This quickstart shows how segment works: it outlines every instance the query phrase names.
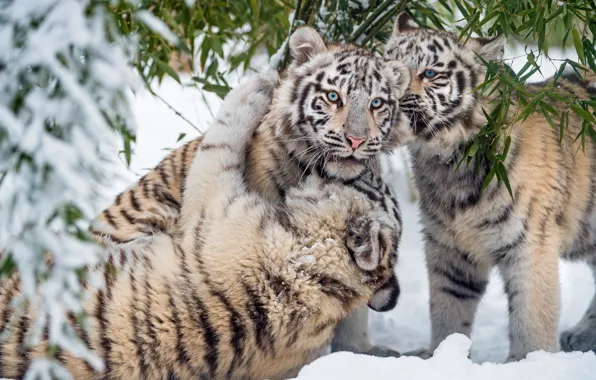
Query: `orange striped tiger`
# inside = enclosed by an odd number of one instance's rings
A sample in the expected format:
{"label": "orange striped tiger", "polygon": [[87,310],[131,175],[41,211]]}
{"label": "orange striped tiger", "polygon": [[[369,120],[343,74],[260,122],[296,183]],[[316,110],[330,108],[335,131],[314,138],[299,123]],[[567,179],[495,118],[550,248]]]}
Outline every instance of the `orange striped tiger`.
{"label": "orange striped tiger", "polygon": [[[391,213],[397,224],[401,226],[401,217],[397,203],[390,189],[373,173],[378,164],[379,152],[393,150],[397,142],[395,133],[397,126],[408,124],[405,115],[399,110],[399,101],[410,80],[409,73],[401,63],[382,59],[355,46],[347,44],[325,45],[318,33],[311,28],[303,27],[292,34],[289,43],[292,60],[271,100],[271,110],[257,130],[247,151],[247,166],[246,175],[250,190],[258,192],[271,202],[280,203],[285,197],[287,190],[312,173],[350,185],[380,204]],[[131,188],[118,196],[115,202],[93,221],[89,230],[96,236],[115,242],[126,242],[151,235],[155,231],[167,231],[180,215],[181,192],[189,186],[185,182],[194,153],[201,142],[200,138],[170,153],[158,166]],[[367,332],[368,311],[364,307],[340,325],[331,349],[374,353],[378,355],[399,355],[395,352],[384,348],[371,348]]]}
{"label": "orange striped tiger", "polygon": [[[494,106],[490,99],[472,90],[484,81],[486,68],[476,54],[487,60],[500,60],[503,56],[503,38],[472,38],[464,45],[457,41],[457,34],[419,27],[403,12],[396,20],[393,36],[386,46],[386,58],[403,60],[412,72],[412,83],[402,102],[402,108],[409,116],[411,124],[398,127],[400,141],[407,145],[413,158],[414,179],[419,192],[421,215],[424,228],[426,260],[430,282],[430,310],[432,329],[431,352],[447,336],[456,332],[470,335],[477,306],[486,289],[490,268],[497,267],[502,275],[509,305],[510,360],[518,360],[535,350],[558,351],[557,327],[560,308],[558,257],[585,260],[596,269],[596,148],[590,138],[585,139],[585,153],[576,137],[582,129],[582,120],[571,112],[569,116],[569,127],[560,143],[558,130],[552,129],[539,111],[510,128],[511,145],[505,164],[513,195],[494,181],[483,191],[482,186],[492,166],[486,161],[457,165],[464,155],[465,143],[472,140],[486,122],[482,108],[490,113]],[[596,297],[582,321],[572,330],[563,334],[560,342],[563,350],[596,350]],[[581,80],[574,74],[567,74],[555,85],[560,93],[586,99],[596,92],[594,73],[588,73],[588,80]],[[551,81],[527,85],[529,90],[552,85]],[[562,111],[558,102],[544,98],[554,108]]]}
{"label": "orange striped tiger", "polygon": [[[328,343],[337,324],[354,309],[367,304],[376,309],[385,310],[395,306],[399,290],[394,270],[399,232],[392,219],[378,204],[353,188],[312,175],[295,188],[289,188],[283,201],[274,206],[258,193],[249,191],[244,181],[245,151],[258,124],[267,109],[265,100],[270,97],[277,75],[260,75],[250,79],[228,95],[214,125],[207,133],[197,153],[191,177],[197,185],[184,194],[185,205],[196,211],[190,225],[180,224],[172,235],[156,234],[151,242],[127,256],[118,249],[111,251],[110,262],[118,266],[121,272],[105,271],[106,287],[93,295],[85,306],[89,319],[90,331],[80,330],[85,341],[103,357],[107,371],[101,374],[70,354],[59,352],[57,356],[77,380],[96,379],[279,379],[296,374],[299,368],[315,358]],[[19,295],[19,279],[16,275],[0,283],[0,329],[11,328],[11,338],[0,347],[0,377],[21,377],[30,361],[42,355],[47,348],[47,341],[35,347],[21,347],[36,311],[28,308],[23,315],[14,314],[10,301]]]}

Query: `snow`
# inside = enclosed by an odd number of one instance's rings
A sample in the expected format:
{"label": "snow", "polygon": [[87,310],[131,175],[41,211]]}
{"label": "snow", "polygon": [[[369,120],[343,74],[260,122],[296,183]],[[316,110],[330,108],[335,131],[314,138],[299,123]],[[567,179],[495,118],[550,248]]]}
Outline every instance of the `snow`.
{"label": "snow", "polygon": [[496,379],[519,380],[535,379],[546,380],[591,379],[596,372],[596,355],[592,353],[564,353],[550,354],[543,352],[532,353],[524,360],[517,363],[503,364],[475,364],[467,358],[471,343],[468,338],[460,334],[455,334],[448,337],[437,349],[434,356],[426,361],[415,357],[403,357],[398,359],[373,357],[348,353],[338,353],[324,357],[303,368],[296,379],[301,380],[340,380],[362,379],[389,380],[415,379],[420,380],[489,380]]}
{"label": "snow", "polygon": [[269,67],[271,69],[277,69],[285,58],[287,47],[289,40],[289,35],[283,42],[277,52],[272,55],[270,60]]}
{"label": "snow", "polygon": [[349,0],[348,5],[352,8],[365,10],[368,9],[369,5],[369,0]]}
{"label": "snow", "polygon": [[158,18],[149,11],[145,10],[140,10],[135,13],[135,16],[150,29],[158,34],[171,44],[176,45],[178,44],[179,40],[176,34],[172,32],[164,21]]}
{"label": "snow", "polygon": [[[584,380],[596,373],[596,359],[593,354],[533,353],[523,362],[508,364],[489,364],[504,362],[508,353],[507,328],[507,302],[500,279],[494,271],[486,294],[479,307],[471,341],[462,336],[451,336],[442,346],[436,356],[426,361],[416,358],[375,358],[345,353],[326,355],[303,369],[297,378],[306,380],[319,379],[405,379],[470,380],[499,379]],[[428,283],[424,260],[421,227],[416,204],[411,201],[402,156],[399,151],[389,157],[393,167],[386,168],[387,181],[393,184],[400,202],[404,223],[404,228],[397,271],[402,291],[398,305],[394,310],[384,313],[370,312],[370,333],[373,343],[388,346],[402,352],[429,346],[430,326],[428,303]],[[197,136],[197,132],[165,106],[143,90],[137,94],[133,105],[138,127],[138,142],[131,170],[122,167],[121,172],[127,180],[117,184],[106,194],[105,206],[112,202],[111,198],[159,162],[166,154],[163,148],[175,148]],[[584,264],[562,262],[560,268],[562,304],[560,331],[572,326],[581,318],[595,292],[590,270]],[[202,94],[195,89],[181,86],[167,77],[155,91],[203,131],[212,119],[211,112],[216,112],[220,99],[207,93],[210,111],[202,101]],[[512,62],[514,69],[520,69],[526,61],[523,46],[506,48],[506,57],[522,57]],[[553,49],[550,53],[554,58],[573,58],[574,51],[557,51]],[[556,67],[546,63],[541,68],[546,77],[554,74]],[[184,139],[176,143],[179,133],[187,133]],[[539,82],[542,78],[537,72],[531,80]],[[189,82],[189,78],[181,76],[183,84]],[[466,359],[470,348],[471,360]]]}
{"label": "snow", "polygon": [[[126,95],[130,86],[135,87],[134,74],[127,64],[129,58],[118,36],[106,36],[106,19],[102,13],[103,6],[79,0],[15,0],[0,7],[0,41],[3,45],[0,59],[0,113],[0,171],[3,175],[0,181],[0,252],[9,252],[17,267],[21,281],[21,295],[14,303],[23,303],[27,298],[40,313],[25,344],[34,344],[40,341],[43,330],[47,326],[49,343],[84,359],[95,368],[102,368],[102,360],[91,351],[77,335],[67,318],[67,313],[79,314],[86,293],[79,281],[78,271],[86,267],[96,268],[102,260],[101,253],[95,245],[80,239],[74,232],[85,228],[83,221],[94,216],[98,192],[102,191],[102,181],[109,173],[110,164],[99,151],[102,147],[116,146],[119,137],[108,121],[118,118],[126,127],[134,127]],[[25,378],[47,378],[51,374],[63,373],[59,363],[44,358],[32,364]],[[67,222],[64,216],[67,204],[82,213],[81,221]],[[102,276],[90,269],[88,283],[93,287],[102,286]],[[52,257],[53,267],[47,265],[44,254]],[[19,41],[22,47],[16,48],[15,40]],[[17,110],[15,104],[22,104]]]}

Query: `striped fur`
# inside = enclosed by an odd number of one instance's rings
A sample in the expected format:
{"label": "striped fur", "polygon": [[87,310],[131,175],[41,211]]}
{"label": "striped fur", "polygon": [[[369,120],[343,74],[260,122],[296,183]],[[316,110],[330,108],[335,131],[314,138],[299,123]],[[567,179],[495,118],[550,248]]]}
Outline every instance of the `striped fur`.
{"label": "striped fur", "polygon": [[[282,202],[289,188],[298,184],[310,174],[317,174],[324,178],[337,180],[358,189],[391,213],[397,226],[401,226],[401,218],[397,203],[389,188],[378,177],[377,161],[379,152],[392,150],[396,143],[395,127],[407,124],[407,120],[399,108],[399,100],[410,80],[408,71],[398,62],[386,61],[352,45],[325,45],[319,35],[311,28],[301,28],[292,35],[290,43],[293,62],[284,74],[271,102],[271,110],[257,130],[247,151],[247,166],[246,173],[249,189],[257,192],[273,203]],[[167,231],[178,219],[180,212],[163,201],[172,197],[180,204],[182,194],[191,160],[200,142],[200,138],[173,152],[143,179],[118,197],[115,202],[93,221],[89,231],[99,237],[117,242],[124,242],[151,235],[155,231]],[[367,332],[367,311],[365,308],[341,325],[332,349],[364,352],[370,348]],[[352,149],[347,135],[367,138],[357,149]],[[155,185],[168,195],[158,199],[153,191],[142,191]],[[129,200],[137,197],[142,210],[136,211]],[[331,91],[337,91],[340,100],[331,102],[328,96]],[[373,109],[372,102],[376,98],[382,99],[381,106]]]}
{"label": "striped fur", "polygon": [[[464,46],[457,42],[455,34],[417,27],[406,13],[397,17],[393,36],[387,46],[387,58],[402,59],[412,72],[411,86],[402,105],[412,121],[407,128],[399,129],[399,140],[408,145],[413,161],[415,182],[420,194],[420,208],[424,230],[427,265],[430,281],[430,308],[432,327],[431,352],[447,336],[456,332],[470,335],[477,306],[486,289],[490,267],[497,267],[502,275],[509,304],[510,360],[517,360],[536,350],[556,351],[559,347],[556,334],[560,308],[558,257],[587,260],[593,267],[596,262],[596,201],[596,148],[588,137],[583,152],[575,138],[582,127],[580,119],[571,113],[568,130],[560,145],[558,131],[550,127],[540,111],[510,129],[511,145],[505,164],[514,197],[494,181],[482,192],[481,188],[490,168],[488,162],[475,162],[455,168],[464,154],[462,146],[475,136],[485,121],[481,109],[492,110],[489,100],[471,91],[484,79],[485,69],[475,53],[489,60],[503,58],[503,39],[472,39]],[[596,300],[581,324],[563,337],[563,350],[596,350]],[[568,74],[557,83],[559,92],[585,98],[594,92],[594,73],[588,73],[587,82]],[[530,90],[548,83],[529,85]],[[545,99],[556,109],[560,105]]]}
{"label": "striped fur", "polygon": [[203,137],[198,137],[179,148],[169,153],[156,167],[140,179],[137,183],[118,195],[112,204],[93,220],[89,228],[90,232],[103,242],[124,244],[156,234],[171,231],[176,224],[179,217],[182,199],[182,194],[188,171]]}
{"label": "striped fur", "polygon": [[[374,202],[351,187],[310,176],[299,187],[290,189],[281,205],[273,205],[257,193],[248,191],[243,179],[246,146],[266,109],[263,99],[270,95],[275,78],[263,75],[251,79],[232,92],[226,100],[234,108],[224,108],[215,124],[206,135],[196,155],[191,177],[201,184],[184,193],[184,204],[197,212],[190,228],[182,222],[172,235],[156,234],[150,243],[127,255],[116,245],[109,260],[120,271],[106,270],[106,287],[93,295],[85,306],[89,319],[90,330],[85,339],[104,359],[107,371],[100,374],[66,352],[57,356],[76,379],[279,379],[294,375],[301,366],[314,359],[330,339],[337,324],[353,310],[367,302],[381,308],[394,307],[398,290],[394,272],[398,232],[389,216]],[[22,347],[36,310],[26,310],[23,315],[14,314],[9,302],[19,294],[19,282],[17,275],[0,283],[0,330],[10,326],[12,338],[0,347],[0,377],[21,377],[31,360],[41,356],[47,347],[47,341],[35,347]]]}

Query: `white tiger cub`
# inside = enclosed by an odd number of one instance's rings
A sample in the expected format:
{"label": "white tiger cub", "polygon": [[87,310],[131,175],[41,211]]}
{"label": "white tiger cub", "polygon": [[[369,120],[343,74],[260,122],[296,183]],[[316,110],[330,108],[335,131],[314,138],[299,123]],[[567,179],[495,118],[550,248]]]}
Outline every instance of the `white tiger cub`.
{"label": "white tiger cub", "polygon": [[[248,191],[243,179],[245,150],[257,125],[267,108],[263,98],[270,95],[277,76],[261,75],[248,80],[229,95],[215,125],[208,131],[196,157],[190,177],[198,181],[185,195],[183,209],[190,208],[195,216],[186,220],[190,225],[181,224],[185,233],[183,241],[179,240],[181,230],[173,235],[156,234],[144,250],[109,260],[122,265],[123,272],[106,271],[106,287],[95,294],[85,306],[91,331],[75,326],[86,342],[102,356],[107,370],[102,375],[79,359],[59,350],[57,357],[71,372],[75,379],[121,378],[130,379],[279,379],[294,375],[300,367],[316,357],[329,342],[337,324],[356,308],[368,303],[374,309],[390,309],[395,305],[399,291],[394,272],[398,232],[388,214],[356,189],[311,177],[295,188],[289,188],[283,205],[274,206],[257,193]],[[47,353],[47,341],[33,348],[22,345],[36,311],[29,309],[24,313],[13,313],[11,301],[19,294],[19,279],[17,274],[0,282],[0,330],[10,326],[12,334],[0,347],[0,376],[17,378],[23,375],[31,361]]]}
{"label": "white tiger cub", "polygon": [[[238,297],[238,302],[247,302],[247,314],[252,319],[256,346],[249,350],[255,369],[244,375],[250,378],[273,378],[289,369],[295,369],[315,358],[329,342],[337,324],[359,305],[369,299],[369,307],[382,312],[396,306],[399,289],[394,270],[400,225],[396,226],[391,216],[378,205],[352,187],[324,180],[313,174],[296,188],[290,188],[282,204],[274,204],[258,193],[248,191],[244,178],[246,150],[254,130],[245,126],[253,117],[238,111],[243,108],[249,115],[259,111],[259,100],[254,94],[271,85],[269,80],[254,83],[260,86],[248,92],[248,85],[243,85],[244,90],[226,100],[225,105],[234,108],[221,110],[226,120],[210,129],[199,147],[189,173],[187,185],[183,197],[180,225],[182,237],[181,250],[200,255],[199,266],[209,270],[204,272],[213,294],[232,289],[244,289],[245,299]],[[236,271],[240,278],[228,275]],[[235,338],[231,335],[230,342],[233,347]]]}
{"label": "white tiger cub", "polygon": [[[557,327],[560,310],[559,259],[584,260],[596,271],[596,146],[590,138],[584,142],[576,138],[583,129],[582,119],[570,113],[566,133],[562,136],[550,126],[542,113],[537,112],[509,127],[507,133],[511,143],[504,166],[508,174],[512,194],[494,180],[483,190],[483,184],[490,175],[492,164],[488,158],[458,165],[465,156],[465,148],[478,134],[496,104],[493,99],[496,93],[473,91],[485,79],[486,67],[478,56],[487,61],[503,59],[504,38],[470,38],[464,45],[455,33],[419,27],[405,12],[397,16],[392,38],[386,45],[386,57],[403,61],[411,71],[411,84],[400,104],[410,120],[410,125],[397,127],[400,141],[407,146],[413,158],[413,176],[419,193],[430,293],[430,312],[432,331],[431,352],[451,333],[471,334],[477,308],[486,290],[491,268],[497,268],[502,276],[509,307],[509,361],[520,360],[533,350],[558,351]],[[532,93],[550,85],[561,95],[587,100],[593,92],[594,73],[582,70],[583,78],[573,73],[563,74],[554,85],[552,79],[540,83],[526,84],[526,89]],[[560,343],[563,350],[596,350],[596,296],[582,320],[576,327],[562,335]],[[564,112],[563,104],[547,97],[543,100],[559,112]]]}

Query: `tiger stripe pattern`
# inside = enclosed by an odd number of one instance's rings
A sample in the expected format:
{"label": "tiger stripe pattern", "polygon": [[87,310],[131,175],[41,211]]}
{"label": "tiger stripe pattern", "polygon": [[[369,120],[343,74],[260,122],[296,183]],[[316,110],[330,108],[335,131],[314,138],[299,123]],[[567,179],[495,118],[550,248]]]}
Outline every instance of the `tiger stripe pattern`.
{"label": "tiger stripe pattern", "polygon": [[[596,150],[591,139],[586,139],[584,152],[575,138],[582,128],[582,121],[572,113],[563,141],[559,144],[559,131],[552,129],[539,111],[510,129],[511,144],[505,164],[513,196],[495,180],[483,191],[482,185],[491,168],[486,159],[460,165],[466,143],[473,139],[486,122],[482,109],[490,113],[494,106],[490,98],[471,90],[484,81],[486,69],[476,54],[487,60],[503,59],[504,38],[471,38],[464,46],[453,33],[418,27],[405,12],[397,17],[392,37],[386,47],[386,57],[402,60],[412,72],[411,85],[402,102],[402,109],[409,115],[410,125],[398,129],[400,141],[407,145],[412,156],[414,179],[420,195],[420,207],[425,243],[426,261],[430,284],[430,309],[432,332],[431,352],[451,333],[462,333],[470,336],[478,304],[486,289],[490,268],[497,267],[503,279],[509,306],[509,361],[522,359],[530,352],[538,350],[558,351],[557,327],[560,308],[558,257],[587,261],[594,268],[596,261],[596,201]],[[562,336],[561,345],[564,350],[595,350],[596,344],[596,299],[578,326]],[[594,93],[594,73],[587,72],[584,79],[568,73],[558,80],[554,88],[562,94],[585,98]],[[527,84],[529,90],[553,84],[551,79],[543,83]],[[544,98],[553,107],[561,112],[558,102]]]}
{"label": "tiger stripe pattern", "polygon": [[[381,152],[388,152],[396,146],[396,126],[408,124],[406,117],[400,109],[400,99],[410,81],[409,71],[400,62],[383,59],[350,44],[326,44],[313,28],[303,27],[293,33],[289,43],[292,60],[270,102],[272,108],[255,133],[246,154],[247,165],[245,174],[249,189],[262,195],[271,202],[282,203],[288,189],[298,184],[305,178],[314,174],[352,186],[383,206],[391,216],[401,232],[401,216],[395,197],[378,175],[378,157]],[[136,238],[150,236],[155,229],[142,221],[149,220],[153,224],[169,226],[181,213],[166,214],[153,212],[162,202],[151,195],[141,203],[143,219],[138,222],[128,204],[118,205],[114,203],[95,219],[90,229],[94,235],[116,241],[129,241]],[[368,311],[364,308],[339,326],[332,349],[365,352],[371,348],[367,333]],[[193,147],[180,148],[171,154],[180,159],[165,159],[166,174],[170,184],[182,184],[185,180],[179,173],[176,163],[188,164]],[[119,215],[123,210],[130,213],[134,220],[119,217],[116,228],[108,222],[104,214]],[[180,203],[180,190],[165,186],[176,199]],[[139,194],[142,181],[126,191]],[[155,169],[148,176],[160,180],[159,170]],[[186,149],[187,155],[182,157],[180,149]],[[398,354],[386,349],[385,354]],[[125,191],[122,199],[130,198]]]}
{"label": "tiger stripe pattern", "polygon": [[89,230],[95,237],[106,244],[124,244],[156,234],[171,231],[176,224],[179,217],[182,199],[182,195],[188,171],[203,137],[198,137],[179,148],[169,153],[157,166],[141,178],[137,183],[118,195],[111,206],[103,210],[91,223]]}
{"label": "tiger stripe pattern", "polygon": [[[267,109],[262,100],[272,91],[277,75],[261,75],[250,79],[228,95],[230,108],[225,107],[199,147],[192,170],[197,182],[211,185],[195,187],[183,195],[198,215],[188,237],[183,226],[172,234],[156,234],[150,243],[127,255],[115,248],[108,261],[119,269],[118,273],[106,270],[106,287],[95,293],[86,305],[90,329],[83,339],[104,358],[106,371],[99,374],[79,359],[65,352],[58,352],[58,360],[69,369],[75,379],[271,379],[280,379],[295,375],[301,366],[314,359],[329,341],[338,322],[357,306],[367,304],[380,309],[394,307],[399,289],[394,272],[398,232],[387,214],[366,196],[350,187],[311,176],[298,187],[289,189],[282,205],[274,206],[257,193],[249,192],[243,178],[246,148],[259,121]],[[0,330],[10,326],[11,339],[0,347],[0,377],[21,377],[31,361],[41,356],[47,348],[47,340],[34,348],[23,345],[36,311],[27,309],[22,315],[15,314],[9,301],[19,295],[19,281],[16,275],[1,282]]]}

